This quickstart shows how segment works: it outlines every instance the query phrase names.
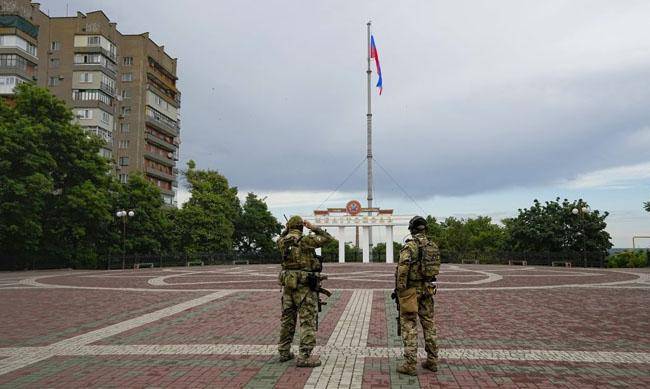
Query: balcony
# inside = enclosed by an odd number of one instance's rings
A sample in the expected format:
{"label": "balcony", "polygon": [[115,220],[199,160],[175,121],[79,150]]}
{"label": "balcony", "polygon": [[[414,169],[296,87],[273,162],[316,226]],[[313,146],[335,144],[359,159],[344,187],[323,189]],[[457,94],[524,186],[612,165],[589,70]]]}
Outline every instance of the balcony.
{"label": "balcony", "polygon": [[73,63],[73,70],[78,71],[99,71],[104,73],[110,77],[115,78],[117,74],[115,70],[98,63]]}
{"label": "balcony", "polygon": [[115,88],[103,82],[100,82],[100,89],[106,93],[113,97],[115,97]]}
{"label": "balcony", "polygon": [[[145,151],[144,154],[145,158],[155,161],[170,167],[174,167],[175,163],[174,159],[163,156],[159,154],[148,151]],[[168,153],[173,155],[173,153]]]}
{"label": "balcony", "polygon": [[173,183],[175,180],[175,176],[166,173],[155,169],[150,167],[146,167],[145,170],[148,175],[167,181],[171,181],[173,187]]}
{"label": "balcony", "polygon": [[158,113],[148,108],[147,107],[146,116],[146,123],[151,125],[157,129],[173,137],[177,137],[179,134],[179,128],[178,124],[170,120],[165,118],[164,115]]}
{"label": "balcony", "polygon": [[91,45],[87,46],[75,46],[73,50],[77,53],[101,53],[104,57],[109,58],[112,62],[116,62],[116,55],[98,45]]}
{"label": "balcony", "polygon": [[147,133],[146,136],[146,140],[155,145],[165,149],[171,152],[175,152],[177,147],[173,144],[167,142],[163,139],[161,139],[152,134]]}
{"label": "balcony", "polygon": [[29,69],[25,64],[5,62],[0,62],[0,75],[17,75],[24,79],[31,80],[35,80],[35,73],[33,68]]}

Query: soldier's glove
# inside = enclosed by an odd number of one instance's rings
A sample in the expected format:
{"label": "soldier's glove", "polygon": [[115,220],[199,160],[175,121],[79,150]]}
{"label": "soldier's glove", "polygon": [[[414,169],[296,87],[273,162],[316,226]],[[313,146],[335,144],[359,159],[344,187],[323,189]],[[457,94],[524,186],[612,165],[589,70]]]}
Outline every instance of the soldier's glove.
{"label": "soldier's glove", "polygon": [[392,300],[396,300],[397,298],[397,291],[395,288],[391,294],[391,298]]}

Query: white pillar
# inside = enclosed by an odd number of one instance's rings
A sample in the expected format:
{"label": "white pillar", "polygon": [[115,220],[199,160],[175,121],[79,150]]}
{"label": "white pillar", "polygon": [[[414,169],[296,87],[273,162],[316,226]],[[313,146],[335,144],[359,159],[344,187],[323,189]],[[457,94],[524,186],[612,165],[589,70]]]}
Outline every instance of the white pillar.
{"label": "white pillar", "polygon": [[361,226],[362,236],[362,249],[363,253],[362,257],[363,259],[363,263],[370,263],[370,256],[369,235],[369,227],[365,226]]}
{"label": "white pillar", "polygon": [[386,263],[393,263],[393,226],[386,226]]}
{"label": "white pillar", "polygon": [[345,227],[339,225],[338,230],[339,252],[338,258],[338,262],[341,263],[345,263]]}

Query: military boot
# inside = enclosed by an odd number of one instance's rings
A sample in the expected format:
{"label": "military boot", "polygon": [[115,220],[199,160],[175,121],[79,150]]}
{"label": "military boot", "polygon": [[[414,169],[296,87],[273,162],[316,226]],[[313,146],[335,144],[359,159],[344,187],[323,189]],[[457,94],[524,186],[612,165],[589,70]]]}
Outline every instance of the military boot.
{"label": "military boot", "polygon": [[437,372],[437,360],[433,359],[427,359],[426,361],[422,362],[421,366],[424,368],[429,370],[433,372]]}
{"label": "military boot", "polygon": [[285,362],[291,360],[295,358],[295,354],[290,351],[288,352],[281,352],[279,358],[279,362]]}
{"label": "military boot", "polygon": [[318,356],[313,356],[305,355],[301,354],[297,359],[296,364],[297,367],[307,367],[311,368],[320,366],[321,365],[321,361],[320,361]]}
{"label": "military boot", "polygon": [[397,369],[396,369],[398,373],[414,376],[418,375],[417,374],[416,369],[414,365],[411,365],[406,362],[405,362],[400,365],[398,365]]}

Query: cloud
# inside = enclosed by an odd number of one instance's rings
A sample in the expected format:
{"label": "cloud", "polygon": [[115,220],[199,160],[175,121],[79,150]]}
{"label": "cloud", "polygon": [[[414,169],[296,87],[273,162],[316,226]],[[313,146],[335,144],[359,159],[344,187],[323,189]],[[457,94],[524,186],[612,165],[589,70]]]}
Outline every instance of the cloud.
{"label": "cloud", "polygon": [[574,179],[563,182],[561,185],[570,189],[584,189],[588,188],[611,189],[625,189],[631,186],[635,186],[641,183],[647,184],[650,179],[650,162],[647,162],[638,164],[605,169],[592,172],[580,175]]}
{"label": "cloud", "polygon": [[[233,1],[161,1],[153,8],[150,2],[78,0],[69,2],[71,9],[102,9],[128,34],[145,30],[179,60],[180,87],[183,93],[182,159],[195,159],[200,167],[217,169],[229,178],[231,184],[261,193],[330,193],[365,157],[366,128],[365,23],[370,16],[383,67],[384,93],[380,98],[373,89],[374,155],[409,194],[418,199],[440,196],[464,196],[509,188],[543,186],[613,168],[641,164],[650,160],[650,148],[641,145],[637,130],[649,127],[650,29],[645,19],[650,12],[650,3],[643,1],[501,2],[498,8],[491,1],[430,2],[365,2]],[[403,195],[394,182],[376,165],[376,190],[380,196]],[[365,190],[365,172],[362,166],[340,190],[359,194]],[[65,12],[60,2],[44,0],[42,7]]]}

